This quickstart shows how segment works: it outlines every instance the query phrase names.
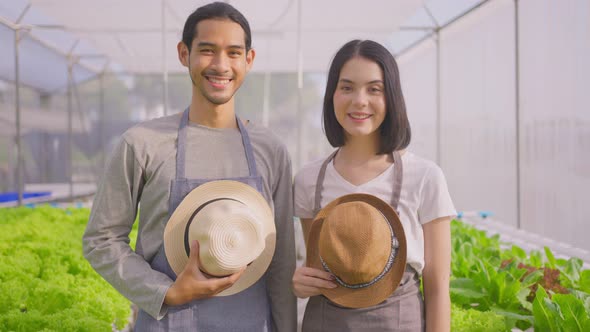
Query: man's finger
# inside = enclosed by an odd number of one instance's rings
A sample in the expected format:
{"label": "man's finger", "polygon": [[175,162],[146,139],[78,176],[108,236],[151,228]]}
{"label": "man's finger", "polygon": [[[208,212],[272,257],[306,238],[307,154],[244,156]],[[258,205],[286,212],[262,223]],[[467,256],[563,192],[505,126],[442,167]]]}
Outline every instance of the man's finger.
{"label": "man's finger", "polygon": [[241,276],[244,272],[246,268],[244,267],[239,271],[229,276],[220,278],[212,278],[207,280],[207,282],[212,289],[214,294],[216,294],[232,286]]}
{"label": "man's finger", "polygon": [[199,256],[200,248],[199,244],[197,240],[193,240],[190,250],[189,259],[189,263],[197,267],[201,266]]}
{"label": "man's finger", "polygon": [[246,267],[244,267],[239,271],[237,272],[232,275],[227,277],[231,283],[232,284],[233,284],[242,276],[246,269]]}

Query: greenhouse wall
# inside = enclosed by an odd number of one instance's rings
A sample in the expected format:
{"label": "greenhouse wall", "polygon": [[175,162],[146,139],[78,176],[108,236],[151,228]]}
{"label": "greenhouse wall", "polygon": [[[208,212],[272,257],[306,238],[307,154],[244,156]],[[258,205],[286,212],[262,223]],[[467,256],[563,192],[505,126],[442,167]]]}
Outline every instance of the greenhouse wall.
{"label": "greenhouse wall", "polygon": [[[590,184],[590,95],[586,91],[590,82],[590,2],[586,0],[555,1],[543,0],[490,0],[398,56],[405,98],[413,133],[410,149],[417,154],[437,162],[445,172],[456,207],[461,211],[490,211],[498,222],[590,250],[590,243],[584,237],[590,230],[587,216],[590,212],[586,191]],[[162,74],[142,74],[106,71],[87,81],[86,72],[73,73],[79,83],[71,89],[73,125],[71,173],[69,169],[69,143],[67,135],[68,95],[66,87],[41,92],[21,84],[20,96],[23,119],[23,170],[26,184],[66,182],[71,177],[75,183],[99,182],[109,152],[122,132],[137,122],[182,111],[190,99],[190,81],[186,73],[169,73],[167,108],[163,105],[164,88]],[[321,116],[326,72],[305,72],[302,76],[302,89],[298,89],[298,74],[292,71],[276,72],[251,72],[236,96],[236,110],[239,115],[267,126],[278,135],[288,148],[295,172],[305,163],[326,156],[331,149],[323,134]],[[10,78],[0,84],[0,190],[16,191],[15,88]],[[0,24],[0,36],[9,42],[0,51],[4,60],[0,65],[13,69],[13,30]],[[67,69],[66,61],[61,57],[52,70],[64,81]],[[24,37],[22,47],[28,50],[37,45],[33,39]],[[47,80],[48,75],[34,75],[28,71],[27,81]],[[21,72],[25,72],[30,54],[21,54]]]}
{"label": "greenhouse wall", "polygon": [[589,250],[590,246],[587,235],[590,231],[590,209],[588,189],[590,185],[590,96],[588,89],[590,82],[590,1],[579,0],[564,2],[527,0],[520,1],[521,25],[521,82],[520,86],[521,110],[521,151],[522,171],[521,176],[522,228]]}
{"label": "greenhouse wall", "polygon": [[[590,232],[588,196],[586,192],[590,185],[590,97],[587,91],[590,81],[590,2],[581,0],[565,2],[518,0],[518,44],[517,39],[515,0],[489,1],[470,14],[440,31],[440,105],[437,93],[437,39],[435,35],[398,57],[403,87],[414,136],[411,148],[416,152],[439,162],[446,175],[454,202],[460,211],[491,211],[497,221],[590,251],[585,235]],[[437,112],[440,112],[440,136],[437,132]]]}

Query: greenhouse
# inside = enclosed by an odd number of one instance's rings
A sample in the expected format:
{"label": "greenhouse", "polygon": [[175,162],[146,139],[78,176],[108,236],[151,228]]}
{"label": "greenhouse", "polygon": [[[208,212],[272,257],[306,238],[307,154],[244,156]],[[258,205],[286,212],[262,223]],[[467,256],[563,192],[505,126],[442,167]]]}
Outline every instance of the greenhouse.
{"label": "greenhouse", "polygon": [[[335,151],[324,109],[336,109],[342,82],[353,84],[352,80],[338,79],[350,62],[343,64],[331,91],[330,66],[337,63],[336,53],[350,40],[372,40],[383,46],[398,64],[393,75],[379,63],[380,89],[399,83],[404,96],[393,94],[392,100],[405,104],[412,139],[402,152],[421,157],[439,169],[455,212],[435,216],[450,221],[450,331],[590,331],[590,111],[590,0],[376,0],[372,1],[294,0],[224,0],[244,15],[250,25],[252,49],[237,45],[223,64],[236,62],[244,48],[247,69],[240,86],[238,73],[225,83],[205,68],[203,78],[195,77],[191,64],[194,48],[215,45],[209,41],[183,48],[183,29],[191,12],[214,1],[160,0],[0,0],[0,331],[140,331],[151,311],[134,299],[162,297],[146,287],[142,296],[107,278],[110,270],[93,262],[91,251],[124,244],[128,260],[164,255],[165,223],[174,219],[190,189],[177,198],[174,188],[180,177],[182,123],[188,127],[186,173],[198,163],[222,170],[247,170],[240,178],[260,176],[256,194],[269,200],[275,217],[283,207],[293,221],[295,266],[306,266],[309,243],[308,217],[298,211],[298,176]],[[196,93],[207,96],[202,80],[210,83],[212,92],[227,84],[237,88],[229,104],[242,121],[232,122],[233,135],[243,140],[244,166],[220,161],[236,152],[211,139],[207,154],[189,150],[196,127],[216,132],[210,122],[195,122]],[[412,177],[400,181],[399,207],[391,204],[408,240],[406,271],[412,267],[414,230],[408,227],[406,213],[426,218],[422,205],[442,205],[443,198],[421,192],[430,185],[421,182],[420,191],[411,191]],[[93,245],[89,234],[102,216],[116,217],[126,214],[127,225],[100,225],[113,237]],[[338,173],[353,193],[362,194],[362,186],[348,180],[335,161],[313,175],[313,195],[321,191],[315,180]],[[306,331],[311,323],[302,322],[313,301],[297,294],[297,331]],[[265,273],[278,273],[277,254],[289,239],[277,223],[275,257]],[[170,129],[159,118],[176,119],[172,152],[156,137]],[[425,224],[418,226],[422,269],[431,238]],[[401,171],[394,160],[402,161],[404,175],[416,173],[404,153],[398,160],[395,151],[390,162],[393,175]],[[342,124],[342,150],[357,138]],[[344,120],[333,114],[334,122],[367,123],[353,112]],[[314,208],[326,208],[320,196],[303,198]],[[392,238],[391,259],[381,274],[389,274],[395,245],[407,245]],[[128,196],[132,199],[124,212],[113,206]],[[432,282],[423,279],[418,287],[422,295]],[[158,232],[158,246],[153,248],[151,232]],[[161,162],[161,166],[143,170],[144,164]],[[185,234],[186,260],[192,248]],[[283,287],[293,297],[291,279]],[[144,267],[156,269],[150,260],[142,260]],[[384,91],[381,100],[387,105],[389,96]],[[426,326],[434,319],[424,314]],[[416,198],[420,206],[407,203]]]}

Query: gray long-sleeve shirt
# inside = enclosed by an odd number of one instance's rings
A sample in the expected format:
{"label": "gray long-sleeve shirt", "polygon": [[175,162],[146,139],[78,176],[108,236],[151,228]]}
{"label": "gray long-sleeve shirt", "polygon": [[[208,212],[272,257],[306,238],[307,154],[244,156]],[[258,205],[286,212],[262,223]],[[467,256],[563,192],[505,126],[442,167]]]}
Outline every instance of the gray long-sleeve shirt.
{"label": "gray long-sleeve shirt", "polygon": [[[166,292],[173,282],[168,276],[152,269],[149,264],[163,243],[163,234],[168,215],[168,207],[171,181],[175,176],[176,139],[181,113],[138,124],[126,131],[112,153],[95,198],[90,217],[83,239],[84,254],[95,270],[121,293],[153,317],[160,319],[167,313],[167,306],[163,303]],[[275,135],[263,127],[250,123],[246,127],[250,136],[258,171],[263,179],[263,195],[274,210],[277,237],[275,253],[266,275],[267,285],[275,331],[296,331],[296,300],[291,291],[291,280],[295,267],[295,251],[292,215],[292,180],[291,165],[287,150]],[[249,172],[239,129],[216,129],[189,123],[187,130],[186,163],[186,177],[209,179],[248,176]],[[141,209],[139,220],[139,234],[135,252],[130,248],[128,236],[140,205]]]}

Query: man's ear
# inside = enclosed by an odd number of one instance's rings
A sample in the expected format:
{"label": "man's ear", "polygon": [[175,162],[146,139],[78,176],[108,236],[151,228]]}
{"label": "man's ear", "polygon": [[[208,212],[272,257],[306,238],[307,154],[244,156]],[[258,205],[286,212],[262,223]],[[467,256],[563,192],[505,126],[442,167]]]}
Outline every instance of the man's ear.
{"label": "man's ear", "polygon": [[246,68],[248,71],[252,68],[254,60],[256,53],[254,49],[252,48],[247,52],[246,56],[246,60],[247,64]]}
{"label": "man's ear", "polygon": [[178,57],[183,66],[188,67],[189,67],[189,57],[190,55],[189,50],[186,44],[182,41],[180,41],[177,45]]}

